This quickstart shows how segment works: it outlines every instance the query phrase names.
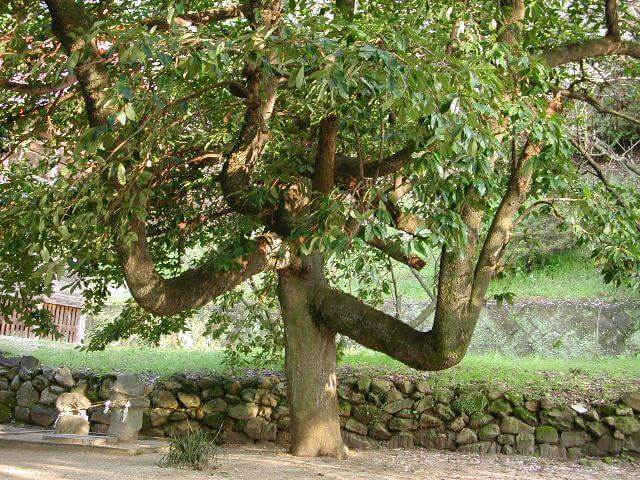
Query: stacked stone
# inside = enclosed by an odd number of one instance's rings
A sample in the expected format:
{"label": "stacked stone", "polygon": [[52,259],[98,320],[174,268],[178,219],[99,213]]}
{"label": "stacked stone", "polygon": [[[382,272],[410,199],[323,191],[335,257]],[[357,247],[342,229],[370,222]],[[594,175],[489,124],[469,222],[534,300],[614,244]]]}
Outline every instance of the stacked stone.
{"label": "stacked stone", "polygon": [[88,387],[87,377],[81,373],[72,374],[68,368],[62,367],[55,369],[40,365],[39,359],[31,356],[25,356],[21,358],[8,358],[0,356],[0,423],[16,420],[20,422],[33,424],[43,427],[51,427],[58,416],[59,411],[56,407],[56,403],[61,395],[66,392],[71,392],[82,396],[86,395]]}
{"label": "stacked stone", "polygon": [[234,380],[219,378],[209,378],[191,379],[183,378],[160,382],[151,394],[152,407],[145,419],[146,429],[141,433],[149,435],[180,435],[200,429],[213,430],[220,442],[243,443],[254,443],[254,441],[277,441],[278,431],[282,433],[280,440],[284,442],[289,421],[285,385],[276,377],[265,377],[260,379]]}
{"label": "stacked stone", "polygon": [[[640,392],[623,395],[618,402],[569,404],[556,397],[543,397],[500,389],[472,386],[451,388],[433,385],[422,379],[370,377],[366,375],[344,377],[339,381],[340,417],[345,442],[352,448],[370,448],[385,444],[393,448],[419,447],[466,452],[535,455],[548,458],[575,459],[584,456],[613,456],[625,451],[640,453]],[[216,434],[219,442],[251,444],[271,440],[287,445],[289,420],[286,385],[280,376],[272,375],[247,378],[201,377],[182,376],[158,382],[143,391],[149,395],[136,405],[143,409],[143,436],[179,436],[198,430],[209,430]],[[65,368],[54,370],[41,367],[30,356],[22,359],[0,359],[0,422],[12,419],[49,427],[55,418],[54,400],[64,391],[80,391],[94,402],[107,399],[117,377],[92,377],[73,375]],[[92,431],[106,433],[112,418],[99,406],[89,410]]]}
{"label": "stacked stone", "polygon": [[358,447],[371,446],[370,439],[385,441],[393,448],[411,448],[415,446],[472,453],[495,453],[533,455],[558,459],[576,459],[585,455],[596,456],[618,455],[624,450],[640,453],[640,392],[623,396],[618,403],[587,406],[581,404],[565,405],[558,399],[547,397],[540,398],[515,392],[496,389],[464,388],[452,389],[443,387],[433,388],[425,381],[414,382],[404,379],[393,382],[389,379],[361,376],[344,379],[340,386],[342,425],[346,431],[345,440]]}

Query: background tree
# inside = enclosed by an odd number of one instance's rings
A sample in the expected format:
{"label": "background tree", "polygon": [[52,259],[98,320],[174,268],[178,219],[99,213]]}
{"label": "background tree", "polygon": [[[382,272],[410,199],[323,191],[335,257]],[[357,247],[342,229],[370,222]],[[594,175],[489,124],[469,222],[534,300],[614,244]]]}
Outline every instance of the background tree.
{"label": "background tree", "polygon": [[[276,291],[283,319],[293,454],[343,456],[336,391],[336,333],[422,370],[441,370],[457,364],[466,353],[490,280],[502,269],[502,257],[516,226],[536,207],[556,209],[569,198],[571,220],[584,242],[595,245],[611,281],[639,283],[638,192],[600,177],[602,188],[582,180],[572,156],[587,153],[567,136],[560,113],[566,101],[588,102],[576,88],[576,77],[608,61],[637,79],[637,65],[628,61],[640,57],[635,6],[613,0],[571,3],[558,1],[370,2],[365,3],[259,0],[219,5],[193,0],[184,3],[52,0],[39,4],[15,0],[0,6],[3,125],[5,167],[0,192],[0,241],[2,310],[29,314],[45,333],[52,326],[34,309],[39,294],[47,293],[55,276],[73,273],[93,310],[102,307],[111,286],[126,284],[137,304],[92,339],[91,348],[102,348],[107,341],[136,332],[150,337],[181,329],[191,312],[211,302],[234,303],[251,291],[263,303]],[[439,251],[437,289],[432,329],[422,332],[362,301],[375,297],[376,286],[367,281],[351,295],[343,291],[346,277],[363,277],[388,256],[420,270],[432,251]]]}

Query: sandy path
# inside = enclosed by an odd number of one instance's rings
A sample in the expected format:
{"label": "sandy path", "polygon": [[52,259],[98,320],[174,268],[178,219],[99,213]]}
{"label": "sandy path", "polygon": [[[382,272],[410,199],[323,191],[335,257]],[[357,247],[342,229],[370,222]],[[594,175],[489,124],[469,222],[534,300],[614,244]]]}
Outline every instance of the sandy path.
{"label": "sandy path", "polygon": [[209,480],[229,479],[238,480],[300,480],[324,478],[329,479],[369,480],[407,479],[452,480],[502,480],[506,479],[539,480],[593,480],[640,479],[640,464],[623,463],[610,466],[598,461],[594,466],[585,466],[575,463],[554,462],[519,456],[480,456],[419,450],[405,451],[383,449],[353,453],[347,461],[337,461],[330,459],[305,459],[292,457],[279,450],[244,447],[226,447],[221,449],[221,466],[209,473],[158,467],[159,454],[151,454],[135,457],[129,457],[90,453],[67,454],[50,450],[24,451],[7,447],[0,451],[0,480],[123,480],[127,479],[156,480],[164,479]]}

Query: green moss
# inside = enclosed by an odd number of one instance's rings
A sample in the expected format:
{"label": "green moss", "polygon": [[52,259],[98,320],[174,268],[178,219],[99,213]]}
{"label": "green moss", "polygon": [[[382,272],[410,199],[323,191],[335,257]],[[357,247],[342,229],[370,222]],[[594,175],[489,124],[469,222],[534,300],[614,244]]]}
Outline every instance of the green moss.
{"label": "green moss", "polygon": [[348,402],[340,399],[339,404],[339,415],[341,416],[345,416],[345,417],[350,415],[352,410],[352,405]]}
{"label": "green moss", "polygon": [[626,435],[631,435],[639,431],[640,431],[640,422],[636,418],[632,417],[625,416],[623,417],[619,416],[615,418],[615,428],[621,432]]}
{"label": "green moss", "polygon": [[14,415],[13,408],[9,407],[9,406],[4,404],[0,404],[0,424],[3,423],[9,423],[14,420]]}
{"label": "green moss", "polygon": [[379,422],[383,424],[388,416],[383,410],[374,406],[364,404],[366,405],[360,405],[355,407],[353,416],[359,421],[364,424],[368,426],[372,426]]}
{"label": "green moss", "polygon": [[489,423],[493,420],[492,416],[485,412],[476,412],[470,416],[469,425],[472,429],[477,429]]}
{"label": "green moss", "polygon": [[432,395],[436,403],[448,404],[452,402],[454,396],[453,392],[449,389],[444,387],[438,387],[433,390]]}
{"label": "green moss", "polygon": [[499,398],[491,403],[488,409],[489,412],[497,415],[504,416],[509,415],[512,411],[512,407],[510,403],[505,399]]}
{"label": "green moss", "polygon": [[456,411],[461,413],[463,412],[469,415],[481,411],[486,407],[488,403],[487,399],[483,393],[478,391],[461,394],[456,400],[452,402],[451,407]]}
{"label": "green moss", "polygon": [[558,442],[558,431],[554,427],[550,426],[541,426],[536,428],[535,433],[536,441],[540,443],[547,443],[554,444]]}
{"label": "green moss", "polygon": [[242,431],[244,430],[246,425],[247,425],[247,420],[239,419],[240,420],[236,420],[233,427],[235,431]]}
{"label": "green moss", "polygon": [[505,399],[509,401],[512,405],[517,406],[521,406],[524,404],[524,400],[523,395],[521,392],[512,391],[508,391],[504,393],[504,395]]}
{"label": "green moss", "polygon": [[514,408],[514,415],[521,420],[526,423],[533,426],[537,425],[537,416],[525,408],[520,406]]}

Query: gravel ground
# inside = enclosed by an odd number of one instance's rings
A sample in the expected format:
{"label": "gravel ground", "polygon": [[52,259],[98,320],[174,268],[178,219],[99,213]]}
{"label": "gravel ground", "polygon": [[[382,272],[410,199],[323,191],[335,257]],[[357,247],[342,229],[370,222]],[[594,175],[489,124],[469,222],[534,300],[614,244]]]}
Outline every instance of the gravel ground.
{"label": "gravel ground", "polygon": [[406,451],[383,449],[353,452],[347,460],[341,461],[330,459],[308,459],[293,457],[278,449],[233,446],[221,448],[219,468],[203,472],[158,467],[161,454],[151,454],[135,457],[129,457],[92,453],[67,454],[48,449],[30,451],[8,448],[0,451],[0,480],[123,480],[127,479],[156,480],[164,479],[205,480],[231,479],[236,480],[252,480],[270,478],[275,480],[338,479],[361,480],[417,479],[442,480],[500,480],[511,479],[534,480],[593,480],[640,479],[640,464],[623,462],[612,465],[593,460],[588,466],[577,463],[557,462],[518,456],[483,456],[416,450]]}

